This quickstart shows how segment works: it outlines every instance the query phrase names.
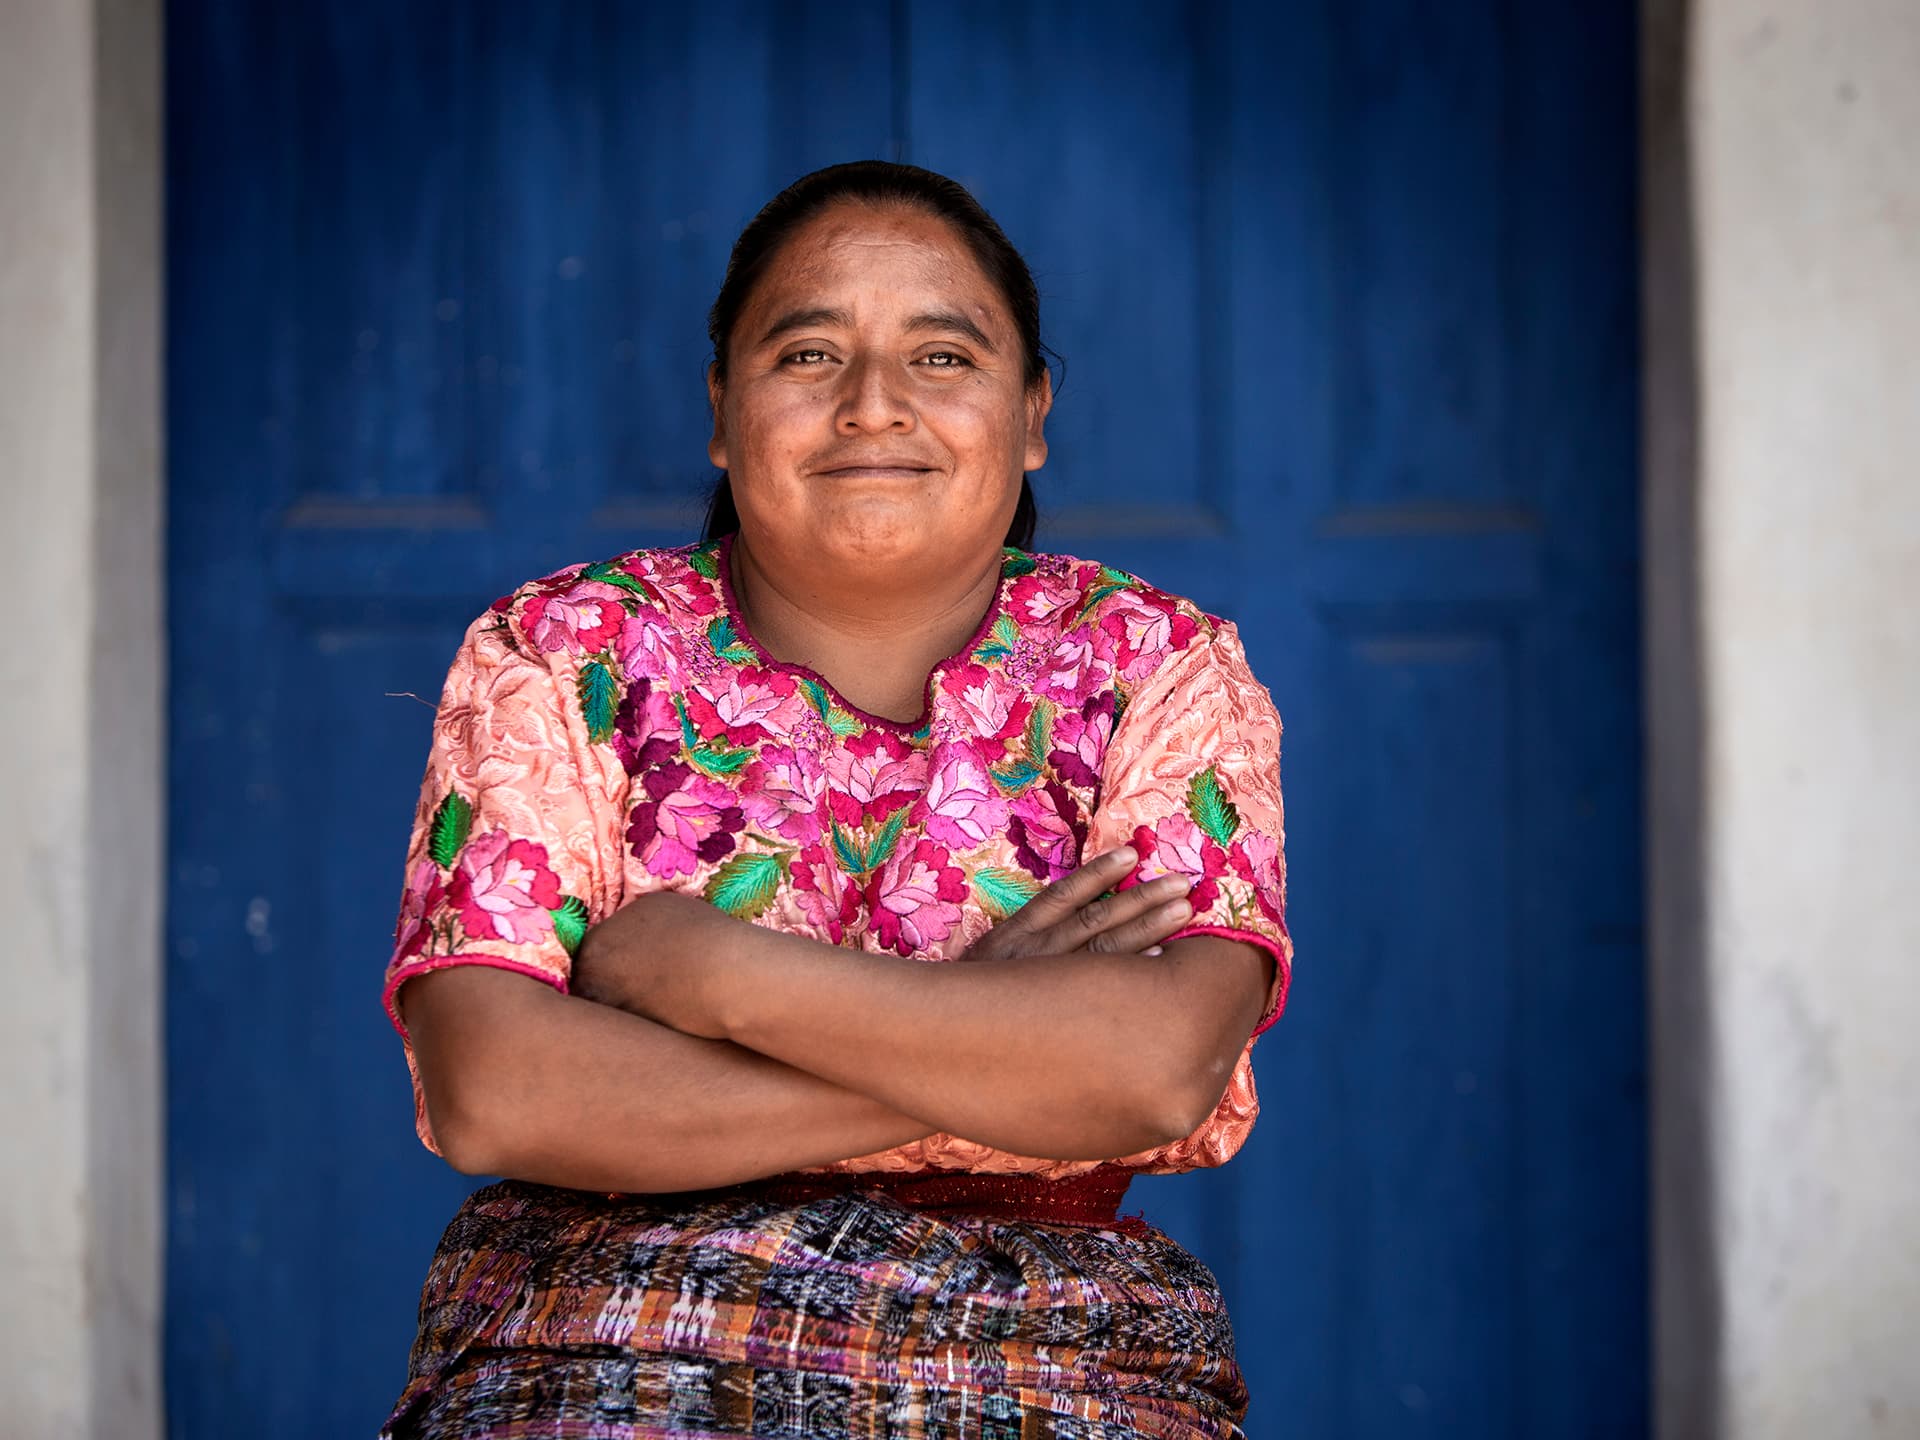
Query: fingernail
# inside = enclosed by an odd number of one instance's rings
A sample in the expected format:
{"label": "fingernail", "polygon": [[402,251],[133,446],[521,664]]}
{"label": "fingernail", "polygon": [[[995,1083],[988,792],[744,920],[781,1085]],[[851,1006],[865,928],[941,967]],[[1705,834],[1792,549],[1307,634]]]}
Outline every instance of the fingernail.
{"label": "fingernail", "polygon": [[1123,863],[1130,867],[1138,861],[1137,852],[1130,846],[1120,846],[1108,852],[1108,857],[1117,863]]}
{"label": "fingernail", "polygon": [[1164,954],[1164,947],[1157,944],[1148,948],[1142,953],[1148,956],[1158,956]]}
{"label": "fingernail", "polygon": [[1192,915],[1192,905],[1185,898],[1173,900],[1169,906],[1170,913],[1183,918]]}

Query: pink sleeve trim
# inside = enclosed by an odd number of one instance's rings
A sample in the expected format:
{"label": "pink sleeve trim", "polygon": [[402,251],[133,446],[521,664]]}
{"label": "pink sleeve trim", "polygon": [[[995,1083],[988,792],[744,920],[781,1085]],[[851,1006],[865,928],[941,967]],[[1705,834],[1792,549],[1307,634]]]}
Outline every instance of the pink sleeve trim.
{"label": "pink sleeve trim", "polygon": [[1241,941],[1258,946],[1271,954],[1275,962],[1275,979],[1266,1009],[1251,1034],[1250,1039],[1256,1038],[1273,1025],[1283,1011],[1290,983],[1291,961],[1280,941],[1255,931],[1214,924],[1190,925],[1172,935],[1166,943],[1191,936],[1202,935]]}
{"label": "pink sleeve trim", "polygon": [[406,981],[419,975],[461,964],[475,964],[509,971],[543,981],[562,994],[568,994],[567,980],[539,967],[480,952],[463,952],[418,960],[401,967],[387,981],[383,992],[382,1001],[391,1022],[404,1041],[411,1046],[411,1037],[400,1017],[396,1002],[397,991]]}

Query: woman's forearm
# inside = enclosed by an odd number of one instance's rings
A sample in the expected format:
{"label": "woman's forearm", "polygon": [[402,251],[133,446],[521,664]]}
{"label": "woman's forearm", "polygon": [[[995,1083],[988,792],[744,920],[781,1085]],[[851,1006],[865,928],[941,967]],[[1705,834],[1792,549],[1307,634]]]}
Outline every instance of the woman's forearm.
{"label": "woman's forearm", "polygon": [[583,947],[596,997],[702,1034],[728,1039],[947,1131],[1003,1150],[1048,1158],[1108,1158],[1162,1145],[1190,1133],[1216,1104],[1257,1017],[1271,974],[1271,960],[1251,945],[1203,936],[1172,943],[1163,956],[1082,952],[936,964],[841,948],[740,923],[695,900],[641,923],[609,927]]}
{"label": "woman's forearm", "polygon": [[909,1118],[866,1096],[737,1045],[685,1035],[633,1015],[556,992],[519,974],[463,965],[417,977],[402,990],[401,1002],[414,1041],[434,1135],[447,1159],[461,1170],[584,1189],[649,1193],[720,1186],[882,1150],[926,1136],[934,1127]]}

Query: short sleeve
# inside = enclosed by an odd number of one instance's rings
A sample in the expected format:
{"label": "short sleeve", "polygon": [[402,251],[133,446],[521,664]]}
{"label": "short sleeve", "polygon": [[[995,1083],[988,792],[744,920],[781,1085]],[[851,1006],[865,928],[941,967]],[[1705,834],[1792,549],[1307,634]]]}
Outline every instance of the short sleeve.
{"label": "short sleeve", "polygon": [[[1280,784],[1281,721],[1270,695],[1249,669],[1236,628],[1224,620],[1195,636],[1190,645],[1138,688],[1123,713],[1103,762],[1099,797],[1090,826],[1086,854],[1131,843],[1142,859],[1123,887],[1172,872],[1192,876],[1193,920],[1173,938],[1204,933],[1244,941],[1266,949],[1276,961],[1274,981],[1253,1038],[1279,1018],[1291,979],[1293,948],[1285,918],[1284,815]],[[1257,1112],[1249,1056],[1244,1053],[1215,1115],[1193,1137],[1126,1162],[1139,1169],[1183,1169],[1223,1163],[1240,1146]]]}
{"label": "short sleeve", "polygon": [[621,877],[619,823],[625,778],[620,765],[605,763],[605,747],[592,746],[568,698],[568,678],[555,672],[569,657],[544,655],[521,639],[507,614],[491,613],[472,625],[450,669],[433,726],[431,747],[406,859],[404,893],[384,990],[384,1006],[406,1045],[421,1138],[432,1148],[413,1050],[399,1011],[397,994],[408,979],[446,966],[475,964],[510,970],[567,991],[573,951],[588,926],[619,908]]}

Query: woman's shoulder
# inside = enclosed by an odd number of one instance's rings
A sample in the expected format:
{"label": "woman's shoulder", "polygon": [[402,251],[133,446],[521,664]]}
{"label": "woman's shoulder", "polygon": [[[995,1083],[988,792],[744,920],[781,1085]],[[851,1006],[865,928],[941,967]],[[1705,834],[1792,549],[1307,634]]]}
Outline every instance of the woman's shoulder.
{"label": "woman's shoulder", "polygon": [[523,584],[494,601],[482,623],[505,624],[519,648],[552,656],[624,655],[651,632],[657,640],[660,631],[706,630],[724,614],[717,543],[635,549],[607,559],[570,565]]}
{"label": "woman's shoulder", "polygon": [[1231,622],[1204,610],[1187,597],[1159,587],[1136,574],[1099,561],[1066,554],[1009,552],[1009,570],[1014,576],[1008,603],[1014,619],[1025,631],[1043,631],[1054,646],[1088,651],[1089,657],[1110,666],[1122,685],[1135,689],[1177,663],[1236,640]]}

